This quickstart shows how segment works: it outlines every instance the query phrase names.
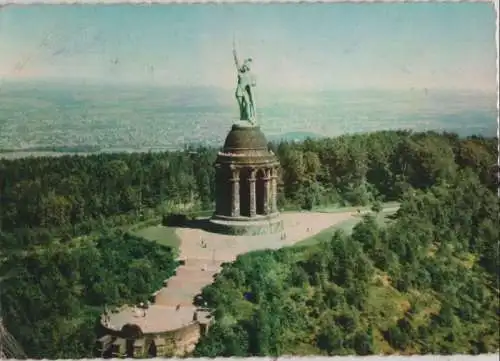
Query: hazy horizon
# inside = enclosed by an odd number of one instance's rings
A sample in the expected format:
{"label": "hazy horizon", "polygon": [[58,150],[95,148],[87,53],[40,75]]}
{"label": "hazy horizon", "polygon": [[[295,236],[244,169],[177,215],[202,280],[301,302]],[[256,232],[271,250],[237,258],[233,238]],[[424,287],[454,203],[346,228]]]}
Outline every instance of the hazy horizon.
{"label": "hazy horizon", "polygon": [[47,80],[51,81],[172,86],[234,88],[235,72],[231,51],[232,39],[236,37],[240,58],[253,57],[259,90],[307,90],[311,91],[359,89],[460,89],[496,92],[495,9],[491,3],[400,3],[372,4],[326,3],[322,4],[255,4],[57,5],[6,6],[0,10],[0,78],[12,80]]}
{"label": "hazy horizon", "polygon": [[[238,113],[232,89],[107,85],[85,85],[73,86],[43,82],[15,82],[1,91],[0,104],[0,149],[24,149],[36,147],[69,147],[90,146],[117,151],[139,149],[179,148],[190,143],[203,143],[211,145],[220,145]],[[400,129],[451,131],[463,136],[472,134],[494,136],[496,132],[496,95],[474,91],[444,91],[424,90],[390,91],[386,90],[298,91],[274,91],[266,90],[259,93],[258,122],[268,138],[273,139],[292,134],[298,138],[303,134],[315,136],[337,136],[341,134]]]}
{"label": "hazy horizon", "polygon": [[93,146],[110,149],[142,149],[179,147],[187,143],[220,144],[239,112],[235,97],[236,73],[231,50],[234,35],[240,58],[252,57],[257,83],[255,90],[258,123],[270,139],[285,135],[313,134],[323,136],[394,129],[452,131],[462,135],[478,134],[492,136],[496,135],[497,100],[495,26],[495,11],[492,3],[347,3],[257,4],[53,5],[7,6],[0,9],[0,149],[23,149],[35,147],[64,147]]}

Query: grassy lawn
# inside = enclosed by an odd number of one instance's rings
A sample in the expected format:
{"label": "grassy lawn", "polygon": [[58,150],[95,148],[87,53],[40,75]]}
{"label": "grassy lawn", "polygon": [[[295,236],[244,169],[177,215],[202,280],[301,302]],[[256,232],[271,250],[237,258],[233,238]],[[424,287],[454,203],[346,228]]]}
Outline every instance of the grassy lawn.
{"label": "grassy lawn", "polygon": [[177,249],[180,245],[180,238],[176,235],[175,228],[170,227],[166,227],[159,225],[155,225],[144,228],[131,232],[135,235],[146,239],[163,245],[172,247]]}
{"label": "grassy lawn", "polygon": [[[355,216],[354,218],[337,224],[324,230],[313,236],[305,239],[295,244],[294,246],[303,246],[315,244],[320,242],[327,241],[331,239],[333,233],[337,230],[341,230],[350,235],[355,225],[362,219],[362,216]],[[392,207],[388,207],[385,204],[386,208],[376,216],[377,223],[381,225],[385,224],[389,221],[388,216],[393,214],[397,211],[392,204]],[[348,211],[349,209],[343,208],[342,211]],[[359,208],[353,208],[354,210]]]}
{"label": "grassy lawn", "polygon": [[[131,225],[123,226],[123,230],[127,230],[132,234],[160,244],[178,249],[181,242],[175,231],[175,227],[167,227],[160,225],[161,221],[161,217],[155,217],[157,218],[150,219]],[[192,213],[198,218],[205,218],[210,216],[213,214],[213,210],[206,210],[204,211],[198,211]],[[148,222],[150,225],[153,221],[158,223],[148,226],[147,227]]]}

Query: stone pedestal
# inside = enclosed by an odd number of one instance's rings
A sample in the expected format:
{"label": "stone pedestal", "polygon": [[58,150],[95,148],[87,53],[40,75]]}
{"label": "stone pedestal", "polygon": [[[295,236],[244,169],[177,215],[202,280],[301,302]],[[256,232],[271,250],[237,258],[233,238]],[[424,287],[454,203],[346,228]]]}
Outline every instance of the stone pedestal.
{"label": "stone pedestal", "polygon": [[[216,210],[210,221],[212,231],[229,234],[241,234],[252,235],[279,232],[282,228],[282,222],[277,211],[276,201],[278,160],[274,154],[268,150],[267,141],[259,127],[246,122],[242,122],[233,125],[226,139],[223,149],[217,156],[216,165],[219,169],[216,188],[218,189],[216,203]],[[227,204],[222,208],[221,204]]]}

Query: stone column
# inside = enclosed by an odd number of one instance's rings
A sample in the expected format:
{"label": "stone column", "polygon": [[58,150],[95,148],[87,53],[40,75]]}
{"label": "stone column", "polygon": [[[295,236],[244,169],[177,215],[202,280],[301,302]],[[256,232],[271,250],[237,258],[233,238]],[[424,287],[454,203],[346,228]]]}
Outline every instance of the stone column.
{"label": "stone column", "polygon": [[266,215],[271,213],[270,196],[271,194],[270,171],[269,169],[265,169],[264,173],[265,175],[263,179],[264,185],[264,198],[263,202],[264,206],[264,214],[267,214]]}
{"label": "stone column", "polygon": [[232,178],[230,179],[232,187],[231,196],[231,215],[232,217],[236,217],[240,216],[240,200],[239,173],[239,169],[234,169],[233,167],[232,172]]}
{"label": "stone column", "polygon": [[250,217],[254,217],[256,214],[256,186],[255,169],[251,169],[250,175],[248,181],[249,181],[250,199]]}
{"label": "stone column", "polygon": [[278,172],[277,167],[273,167],[272,169],[271,184],[271,213],[274,213],[278,211],[277,202],[277,184]]}

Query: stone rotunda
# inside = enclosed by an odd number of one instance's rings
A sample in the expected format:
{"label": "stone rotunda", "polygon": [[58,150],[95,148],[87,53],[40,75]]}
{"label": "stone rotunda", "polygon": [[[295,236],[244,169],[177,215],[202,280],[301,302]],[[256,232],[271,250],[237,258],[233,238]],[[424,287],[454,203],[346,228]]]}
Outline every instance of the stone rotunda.
{"label": "stone rotunda", "polygon": [[277,157],[269,150],[267,141],[259,126],[242,122],[234,124],[227,136],[222,150],[218,154],[215,164],[216,172],[216,209],[210,221],[211,227],[214,232],[238,235],[256,235],[279,232],[283,227],[277,207],[277,187],[279,163]]}

